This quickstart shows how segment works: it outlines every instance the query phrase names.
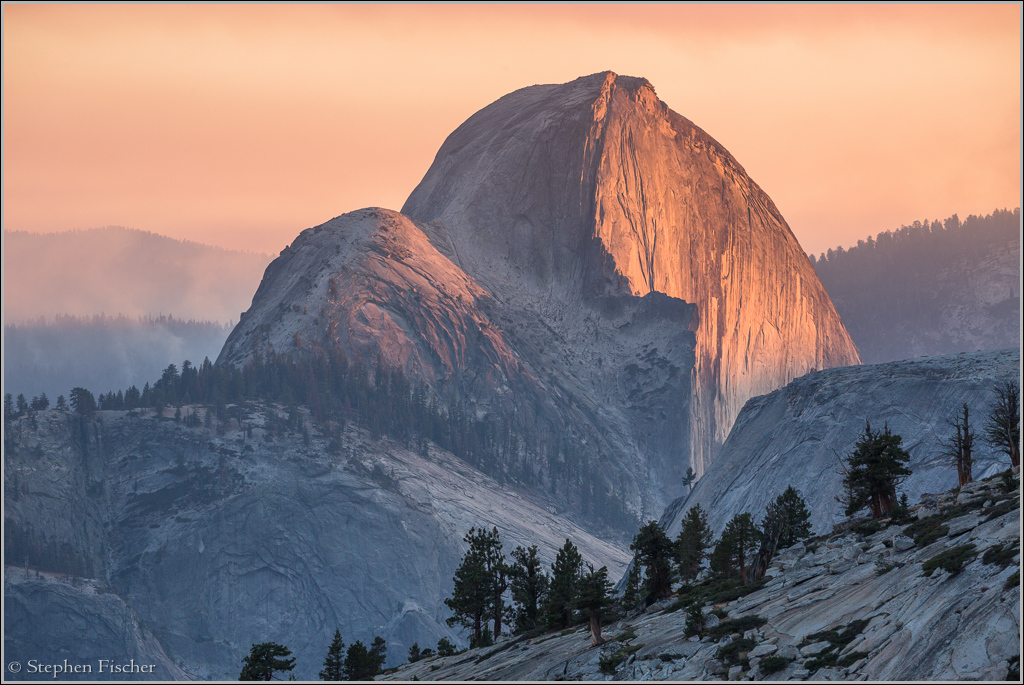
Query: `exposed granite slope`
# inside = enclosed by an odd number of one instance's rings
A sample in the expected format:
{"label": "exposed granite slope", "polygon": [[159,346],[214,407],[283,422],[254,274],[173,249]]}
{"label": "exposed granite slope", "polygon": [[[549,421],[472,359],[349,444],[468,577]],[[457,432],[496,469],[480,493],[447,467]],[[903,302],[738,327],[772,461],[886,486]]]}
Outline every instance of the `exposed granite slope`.
{"label": "exposed granite slope", "polygon": [[809,262],[773,203],[717,141],[659,101],[648,81],[605,72],[560,85],[533,86],[509,94],[472,116],[449,137],[400,214],[384,209],[359,210],[303,232],[269,267],[250,308],[228,339],[219,362],[239,364],[270,347],[281,352],[339,345],[352,357],[400,368],[448,401],[463,403],[535,439],[540,448],[514,457],[542,473],[538,488],[597,526],[611,526],[624,535],[682,493],[681,478],[689,466],[703,473],[748,397],[776,389],[807,371],[859,362],[856,351]]}
{"label": "exposed granite slope", "polygon": [[[8,672],[7,677],[29,680],[121,680],[132,679],[187,680],[189,675],[169,658],[158,641],[123,600],[94,581],[64,578],[59,575],[9,567],[5,571],[4,593],[5,655],[7,663],[18,662],[22,669],[16,676]],[[64,665],[65,660],[72,666],[89,666],[92,671],[76,673],[72,669],[58,674],[42,672],[29,664],[33,660],[44,665]],[[111,675],[111,661],[120,666],[132,663],[148,669],[127,675]]]}
{"label": "exposed granite slope", "polygon": [[774,392],[748,401],[712,468],[697,483],[690,494],[677,500],[666,511],[661,521],[671,535],[676,535],[686,510],[698,503],[708,512],[711,525],[719,533],[733,515],[746,511],[760,519],[767,504],[792,484],[806,499],[816,531],[827,531],[844,517],[836,498],[842,491],[842,474],[839,457],[849,455],[864,429],[866,419],[879,430],[886,422],[893,432],[903,437],[903,448],[910,452],[912,474],[901,487],[912,503],[925,492],[939,492],[956,485],[956,470],[943,454],[942,442],[950,437],[949,419],[964,402],[968,403],[976,433],[974,474],[977,479],[1009,467],[1008,457],[996,452],[982,439],[985,418],[993,400],[995,383],[1020,378],[1019,348],[834,369],[809,374]]}
{"label": "exposed granite slope", "polygon": [[268,349],[284,352],[341,348],[350,359],[401,370],[411,379],[432,389],[441,404],[467,406],[479,417],[487,415],[533,443],[500,456],[492,474],[535,484],[534,492],[557,508],[583,515],[596,531],[610,528],[625,537],[642,518],[661,511],[681,490],[679,483],[687,464],[688,422],[696,315],[694,306],[662,294],[608,296],[593,300],[588,308],[551,309],[557,328],[531,310],[512,314],[429,242],[424,226],[388,209],[367,209],[349,213],[303,233],[269,267],[250,308],[229,337],[217,363],[241,364]]}
{"label": "exposed granite slope", "polygon": [[[38,538],[69,544],[75,556],[92,565],[94,579],[82,587],[54,581],[41,582],[16,567],[6,568],[6,648],[37,659],[82,658],[159,657],[159,649],[190,678],[234,679],[251,643],[273,640],[288,645],[296,656],[299,679],[315,678],[336,626],[348,642],[382,636],[388,641],[391,662],[402,661],[411,643],[433,644],[443,635],[458,642],[458,636],[444,623],[453,575],[464,551],[463,535],[473,526],[498,527],[507,552],[517,545],[538,544],[547,564],[568,536],[585,557],[617,574],[624,568],[628,553],[538,506],[527,495],[501,485],[448,454],[430,447],[425,455],[388,440],[374,441],[352,427],[332,441],[314,431],[308,438],[265,428],[272,409],[253,404],[242,411],[245,431],[233,419],[219,430],[188,427],[146,412],[134,417],[122,412],[101,412],[87,421],[52,409],[15,420],[7,436],[5,467],[5,528],[32,528]],[[180,677],[172,668],[164,676]]]}
{"label": "exposed granite slope", "polygon": [[[1018,475],[1013,493],[1002,491],[1000,478],[928,499],[917,511],[945,525],[948,532],[932,542],[910,540],[908,526],[893,526],[868,535],[839,533],[787,549],[775,559],[763,588],[729,603],[704,607],[709,625],[726,634],[721,639],[686,637],[686,613],[668,601],[606,627],[603,634],[613,640],[600,647],[590,647],[589,628],[525,640],[506,640],[491,648],[417,662],[379,679],[412,680],[806,680],[1005,680],[1011,660],[1020,660],[1020,492]],[[925,562],[964,545],[974,546],[959,573],[938,569],[925,576]],[[728,631],[711,608],[726,612],[728,620],[761,617],[758,627]],[[786,659],[783,669],[770,675],[760,670],[767,656]],[[733,657],[720,658],[719,649],[744,638],[750,641]],[[601,660],[610,661],[618,653],[614,674],[601,672]],[[986,553],[1004,550],[1002,563],[986,557]],[[850,633],[841,639],[819,634],[831,630]]]}

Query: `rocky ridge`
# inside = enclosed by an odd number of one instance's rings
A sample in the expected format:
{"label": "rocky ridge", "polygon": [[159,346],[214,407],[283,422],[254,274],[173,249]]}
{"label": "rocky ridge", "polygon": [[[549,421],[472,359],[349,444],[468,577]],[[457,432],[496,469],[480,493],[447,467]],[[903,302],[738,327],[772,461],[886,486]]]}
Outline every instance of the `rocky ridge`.
{"label": "rocky ridge", "polygon": [[908,525],[860,526],[831,533],[781,551],[757,590],[732,601],[705,606],[705,637],[688,636],[682,603],[670,599],[605,627],[609,643],[592,648],[588,627],[529,639],[507,639],[490,648],[416,662],[380,679],[423,680],[1004,680],[1012,666],[1019,670],[1020,610],[1020,488],[1017,476],[970,483],[960,490],[926,496],[912,509],[918,520]]}
{"label": "rocky ridge", "polygon": [[[98,412],[92,420],[52,409],[14,420],[5,433],[5,541],[43,548],[48,539],[68,546],[67,557],[87,572],[39,573],[8,556],[5,572],[5,649],[8,660],[128,658],[159,664],[158,678],[233,679],[251,643],[273,640],[288,645],[297,657],[299,679],[314,679],[336,626],[348,642],[385,637],[392,662],[402,660],[411,643],[432,644],[443,636],[460,643],[461,637],[444,623],[449,613],[443,605],[465,547],[462,538],[471,526],[498,527],[507,552],[517,545],[537,544],[547,565],[568,537],[586,558],[618,575],[628,562],[625,549],[596,538],[533,501],[528,494],[500,484],[433,446],[417,451],[388,439],[374,440],[354,426],[330,437],[308,426],[305,434],[284,428],[287,415],[280,407],[252,404],[229,410],[236,418],[193,428],[151,412]],[[201,424],[206,420],[203,408],[185,407],[186,417],[194,410]]]}
{"label": "rocky ridge", "polygon": [[995,450],[981,438],[996,384],[1020,378],[1020,350],[1016,349],[953,355],[826,370],[805,375],[777,391],[748,400],[714,465],[687,495],[670,504],[660,522],[672,536],[676,535],[687,509],[698,504],[708,513],[710,526],[719,533],[731,517],[746,510],[759,519],[768,503],[792,484],[806,498],[816,532],[826,532],[846,517],[835,497],[843,491],[840,458],[850,455],[868,420],[876,430],[887,424],[893,433],[903,436],[902,447],[909,452],[912,474],[901,486],[912,502],[926,492],[939,492],[956,485],[956,470],[944,453],[943,441],[949,438],[951,416],[966,402],[970,408],[974,429],[979,436],[974,445],[974,478],[986,477],[1009,466],[1008,458]]}

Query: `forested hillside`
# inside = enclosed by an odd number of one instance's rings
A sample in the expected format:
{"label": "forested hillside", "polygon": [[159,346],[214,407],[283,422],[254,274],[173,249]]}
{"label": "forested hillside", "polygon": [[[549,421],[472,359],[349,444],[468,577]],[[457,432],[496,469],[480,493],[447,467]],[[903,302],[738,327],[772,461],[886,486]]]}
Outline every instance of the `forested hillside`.
{"label": "forested hillside", "polygon": [[987,216],[970,216],[962,221],[955,214],[944,221],[916,221],[895,231],[884,231],[846,251],[841,247],[810,259],[866,364],[925,356],[1019,346],[1020,303],[1019,266],[1021,216],[1019,207],[1012,211],[998,210]]}

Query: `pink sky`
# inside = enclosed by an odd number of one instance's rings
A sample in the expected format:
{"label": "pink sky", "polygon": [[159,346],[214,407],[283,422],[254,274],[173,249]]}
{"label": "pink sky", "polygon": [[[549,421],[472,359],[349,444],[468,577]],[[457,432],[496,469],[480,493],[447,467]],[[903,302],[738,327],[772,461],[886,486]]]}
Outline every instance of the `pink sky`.
{"label": "pink sky", "polygon": [[1021,205],[1021,8],[1015,4],[973,6],[748,6],[742,5],[570,6],[91,6],[4,5],[3,222],[7,230],[54,231],[116,224],[221,246],[277,253],[301,230],[353,209],[375,205],[399,209],[447,135],[474,112],[511,90],[538,83],[557,83],[602,70],[649,78],[664,101],[720,141],[773,198],[807,251],[817,252],[919,219],[983,213]]}

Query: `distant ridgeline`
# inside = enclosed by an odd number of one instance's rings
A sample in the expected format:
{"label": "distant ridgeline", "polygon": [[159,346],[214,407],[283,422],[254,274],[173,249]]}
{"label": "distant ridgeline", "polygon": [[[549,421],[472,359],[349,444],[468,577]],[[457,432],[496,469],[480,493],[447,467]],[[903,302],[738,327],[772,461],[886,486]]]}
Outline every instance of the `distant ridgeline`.
{"label": "distant ridgeline", "polygon": [[955,214],[944,221],[917,222],[894,231],[884,231],[846,251],[841,247],[810,259],[866,364],[960,352],[1019,347],[1020,312],[1019,261],[1021,218],[1019,207],[1011,211],[1001,209],[982,217],[972,215],[962,222]]}
{"label": "distant ridgeline", "polygon": [[[599,512],[614,520],[635,521],[635,517],[584,472],[584,447],[568,437],[552,446],[519,427],[514,427],[510,416],[496,419],[492,413],[477,419],[472,409],[455,400],[439,404],[424,386],[411,382],[400,370],[390,369],[379,360],[371,366],[360,360],[350,360],[340,348],[319,349],[298,353],[259,353],[244,365],[213,364],[207,357],[199,366],[185,361],[180,368],[171,363],[155,382],[94,396],[90,390],[75,387],[60,407],[83,413],[99,410],[131,410],[152,407],[162,414],[168,406],[180,408],[173,413],[176,420],[198,424],[200,419],[185,405],[200,404],[215,408],[204,415],[210,423],[214,414],[218,421],[240,420],[239,404],[248,401],[276,402],[292,409],[279,426],[265,426],[268,430],[302,431],[306,429],[296,409],[298,405],[306,406],[321,431],[337,436],[348,421],[367,430],[373,439],[384,435],[424,451],[428,440],[499,481],[544,487],[553,494],[584,493],[589,504],[585,514]],[[20,416],[32,405],[27,398],[5,396],[5,418]]]}
{"label": "distant ridgeline", "polygon": [[128,387],[158,377],[169,361],[175,359],[215,357],[234,324],[180,319],[169,316],[139,317],[97,315],[80,317],[65,315],[18,324],[4,324],[4,379],[7,391],[32,396],[45,393],[53,399],[77,386],[102,390]]}
{"label": "distant ridgeline", "polygon": [[247,307],[264,271],[273,256],[226,249],[120,227],[109,227],[59,233],[41,234],[4,230],[3,295],[5,322],[31,321],[40,316],[71,315],[89,316],[103,312],[138,316],[155,313],[219,321],[234,319]]}

